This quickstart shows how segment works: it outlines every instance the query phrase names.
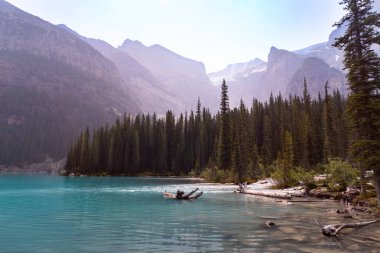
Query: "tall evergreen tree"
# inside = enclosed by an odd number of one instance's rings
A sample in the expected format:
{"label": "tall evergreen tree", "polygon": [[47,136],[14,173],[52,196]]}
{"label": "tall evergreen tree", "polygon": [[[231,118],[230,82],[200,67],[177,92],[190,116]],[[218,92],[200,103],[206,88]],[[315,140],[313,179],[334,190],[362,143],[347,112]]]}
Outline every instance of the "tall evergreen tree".
{"label": "tall evergreen tree", "polygon": [[354,161],[361,170],[362,186],[365,171],[373,169],[376,183],[377,195],[380,199],[380,91],[380,57],[373,49],[374,44],[380,45],[380,15],[376,12],[372,10],[373,0],[342,0],[342,4],[347,14],[338,22],[334,25],[341,27],[347,25],[347,29],[344,35],[336,40],[334,46],[344,50],[344,63],[347,70],[348,85],[351,92],[348,103],[348,110],[351,122],[352,138],[351,149]]}
{"label": "tall evergreen tree", "polygon": [[201,134],[202,128],[202,112],[201,103],[199,97],[198,98],[195,121],[195,148],[195,156],[196,154],[195,161],[195,173],[198,174],[203,166],[203,162],[202,151],[203,153],[202,146],[202,138]]}
{"label": "tall evergreen tree", "polygon": [[335,155],[334,148],[335,150],[336,146],[334,142],[335,136],[335,132],[334,130],[332,110],[331,97],[329,94],[328,89],[328,82],[326,82],[324,88],[325,92],[324,109],[324,118],[323,122],[324,128],[324,153],[325,163],[327,163],[329,159],[333,158]]}
{"label": "tall evergreen tree", "polygon": [[305,78],[304,80],[303,102],[304,106],[303,117],[303,120],[302,139],[303,153],[302,162],[302,166],[306,168],[309,168],[310,164],[313,160],[312,153],[313,155],[313,146],[315,142],[313,139],[314,135],[313,133],[313,129],[311,125],[311,100],[307,87],[307,83]]}
{"label": "tall evergreen tree", "polygon": [[224,79],[223,80],[221,88],[222,89],[221,93],[220,114],[221,119],[220,122],[219,147],[218,145],[218,165],[220,169],[226,170],[230,168],[231,162],[231,142],[232,140],[230,130],[229,106],[228,87]]}
{"label": "tall evergreen tree", "polygon": [[82,136],[81,153],[81,158],[80,162],[81,166],[81,173],[85,174],[89,174],[90,168],[91,155],[90,150],[90,132],[88,127],[87,127]]}
{"label": "tall evergreen tree", "polygon": [[283,169],[283,176],[284,186],[286,187],[290,186],[291,182],[287,181],[292,177],[290,175],[294,165],[294,157],[293,144],[293,140],[291,135],[287,130],[285,133],[284,145],[284,149],[282,154],[283,164],[281,165]]}
{"label": "tall evergreen tree", "polygon": [[234,142],[232,149],[231,164],[231,169],[233,173],[234,177],[234,183],[240,183],[244,179],[243,172],[243,168],[241,158],[241,147],[239,139],[239,137],[235,135]]}

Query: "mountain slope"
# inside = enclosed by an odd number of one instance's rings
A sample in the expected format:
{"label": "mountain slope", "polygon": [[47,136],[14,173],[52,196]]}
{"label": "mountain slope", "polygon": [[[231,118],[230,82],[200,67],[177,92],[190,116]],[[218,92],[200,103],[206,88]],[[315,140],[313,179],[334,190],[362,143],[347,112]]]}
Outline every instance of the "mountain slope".
{"label": "mountain slope", "polygon": [[114,64],[89,45],[70,33],[23,11],[2,0],[0,0],[0,77],[0,94],[1,98],[0,113],[0,164],[20,164],[44,160],[48,156],[58,159],[65,156],[71,142],[86,126],[95,127],[110,121],[125,111],[136,113],[140,111],[129,91]]}
{"label": "mountain slope", "polygon": [[180,101],[180,104],[176,104],[177,107],[187,110],[193,110],[196,106],[198,96],[204,106],[209,108],[216,113],[218,106],[218,90],[213,86],[211,84],[206,73],[203,63],[192,60],[179,55],[159,45],[155,45],[148,47],[137,41],[125,40],[118,50],[126,53],[132,57],[152,73],[160,83],[162,89]]}
{"label": "mountain slope", "polygon": [[330,91],[338,89],[341,93],[346,95],[348,91],[345,82],[345,74],[335,68],[330,67],[327,63],[320,59],[315,57],[310,57],[305,59],[301,66],[293,76],[291,80],[289,81],[286,94],[291,94],[301,96],[303,95],[303,88],[304,78],[307,78],[308,92],[314,96],[315,98],[319,92],[323,96],[324,93],[321,88],[328,81],[329,83]]}
{"label": "mountain slope", "polygon": [[73,34],[93,47],[97,50],[104,56],[114,63],[118,69],[124,81],[124,84],[135,97],[142,112],[147,113],[157,113],[161,115],[165,114],[167,110],[172,110],[176,113],[186,111],[180,100],[168,91],[163,89],[164,85],[146,68],[126,53],[120,50],[118,50],[106,42],[101,40],[84,37],[62,24],[59,27]]}

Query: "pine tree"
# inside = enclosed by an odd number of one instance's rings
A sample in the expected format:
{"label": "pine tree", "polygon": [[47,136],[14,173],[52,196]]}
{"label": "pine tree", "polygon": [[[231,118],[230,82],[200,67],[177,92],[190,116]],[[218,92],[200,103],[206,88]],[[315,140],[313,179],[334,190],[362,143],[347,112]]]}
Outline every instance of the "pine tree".
{"label": "pine tree", "polygon": [[240,145],[240,163],[241,165],[240,180],[246,179],[247,170],[249,161],[249,150],[251,146],[250,140],[248,132],[250,133],[248,124],[249,114],[242,100],[241,99],[240,103],[240,107],[238,111],[238,116],[237,121],[238,125],[237,130],[237,135],[238,141]]}
{"label": "pine tree", "polygon": [[80,165],[81,168],[80,172],[84,174],[89,174],[90,166],[91,153],[90,152],[90,132],[88,127],[87,127],[84,132],[82,136],[81,152]]}
{"label": "pine tree", "polygon": [[325,92],[324,107],[324,118],[323,122],[324,126],[324,155],[325,163],[326,163],[335,156],[335,152],[334,151],[336,147],[335,141],[335,135],[332,111],[331,96],[329,95],[328,88],[328,82],[326,82],[324,88]]}
{"label": "pine tree", "polygon": [[287,187],[291,186],[292,182],[290,182],[291,178],[291,172],[293,168],[294,164],[294,159],[293,140],[291,135],[287,130],[285,133],[284,145],[284,149],[282,153],[282,161],[280,166],[282,167],[283,171],[283,178],[284,186]]}
{"label": "pine tree", "polygon": [[140,146],[140,142],[138,132],[136,128],[133,132],[132,137],[132,146],[131,153],[132,151],[131,162],[131,169],[132,173],[137,174],[140,168]]}
{"label": "pine tree", "polygon": [[311,125],[311,100],[307,87],[307,83],[305,78],[304,81],[303,102],[304,106],[303,117],[302,121],[303,119],[302,143],[303,149],[302,166],[305,168],[309,168],[309,167],[312,162],[313,146],[315,142],[313,139],[313,129]]}
{"label": "pine tree", "polygon": [[241,183],[244,178],[243,173],[243,169],[241,161],[241,147],[238,136],[235,136],[234,140],[234,144],[232,150],[231,162],[231,166],[232,172],[234,176],[233,181],[234,179],[234,183]]}
{"label": "pine tree", "polygon": [[256,144],[254,144],[252,151],[251,164],[252,162],[252,175],[251,175],[253,179],[255,179],[259,178],[260,174],[259,169],[259,160],[258,149]]}
{"label": "pine tree", "polygon": [[373,49],[373,45],[380,44],[380,15],[372,10],[373,0],[342,0],[342,4],[347,14],[335,25],[339,27],[347,25],[347,29],[344,35],[336,39],[334,46],[344,50],[344,63],[347,70],[348,85],[351,92],[348,103],[348,110],[351,122],[352,140],[351,149],[354,160],[361,171],[362,190],[364,190],[363,185],[365,171],[374,169],[377,193],[378,198],[380,198],[380,95],[379,91],[380,87],[380,57]]}
{"label": "pine tree", "polygon": [[195,174],[197,175],[203,166],[203,162],[202,151],[203,153],[202,146],[202,140],[201,136],[202,126],[201,124],[202,118],[201,103],[199,97],[198,98],[195,121],[195,156],[196,154],[195,163]]}
{"label": "pine tree", "polygon": [[231,160],[231,138],[230,127],[229,108],[228,87],[226,84],[225,80],[223,80],[221,88],[222,90],[221,94],[220,113],[221,120],[220,123],[220,128],[218,152],[218,164],[220,169],[226,170],[230,168]]}

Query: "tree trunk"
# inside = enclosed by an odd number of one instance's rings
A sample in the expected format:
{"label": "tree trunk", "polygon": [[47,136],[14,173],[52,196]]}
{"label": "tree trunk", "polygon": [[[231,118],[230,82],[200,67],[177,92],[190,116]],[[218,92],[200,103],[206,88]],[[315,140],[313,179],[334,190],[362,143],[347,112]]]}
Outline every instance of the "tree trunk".
{"label": "tree trunk", "polygon": [[292,195],[287,192],[278,191],[272,190],[264,190],[266,189],[259,190],[255,190],[246,188],[244,185],[240,184],[239,185],[239,192],[245,194],[255,195],[268,197],[284,199],[291,199],[292,197]]}
{"label": "tree trunk", "polygon": [[365,187],[366,181],[365,177],[366,171],[367,170],[361,169],[360,172],[360,179],[361,193],[365,193],[366,191]]}
{"label": "tree trunk", "polygon": [[380,199],[380,169],[378,170],[374,170],[374,184],[376,188],[376,190],[377,198]]}

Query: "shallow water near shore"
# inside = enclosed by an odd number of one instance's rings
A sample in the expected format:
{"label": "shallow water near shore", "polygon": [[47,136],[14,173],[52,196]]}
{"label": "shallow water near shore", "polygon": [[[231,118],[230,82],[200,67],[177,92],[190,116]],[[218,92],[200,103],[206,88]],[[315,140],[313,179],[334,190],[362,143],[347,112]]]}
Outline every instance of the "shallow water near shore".
{"label": "shallow water near shore", "polygon": [[[232,193],[236,186],[207,184],[196,181],[174,178],[79,177],[29,176],[12,176],[2,175],[0,179],[0,252],[328,252],[377,252],[380,247],[380,225],[375,224],[359,229],[345,229],[341,234],[343,239],[339,240],[323,236],[314,220],[317,216],[323,224],[331,224],[347,222],[356,222],[371,219],[360,215],[348,220],[338,215],[327,213],[327,209],[342,208],[338,202],[324,202],[284,204],[269,198]],[[186,192],[193,190],[197,186],[205,194],[195,201],[183,201],[162,198],[163,191],[174,192],[178,189],[182,189]],[[265,226],[267,219],[275,222],[276,226],[270,229]]]}

